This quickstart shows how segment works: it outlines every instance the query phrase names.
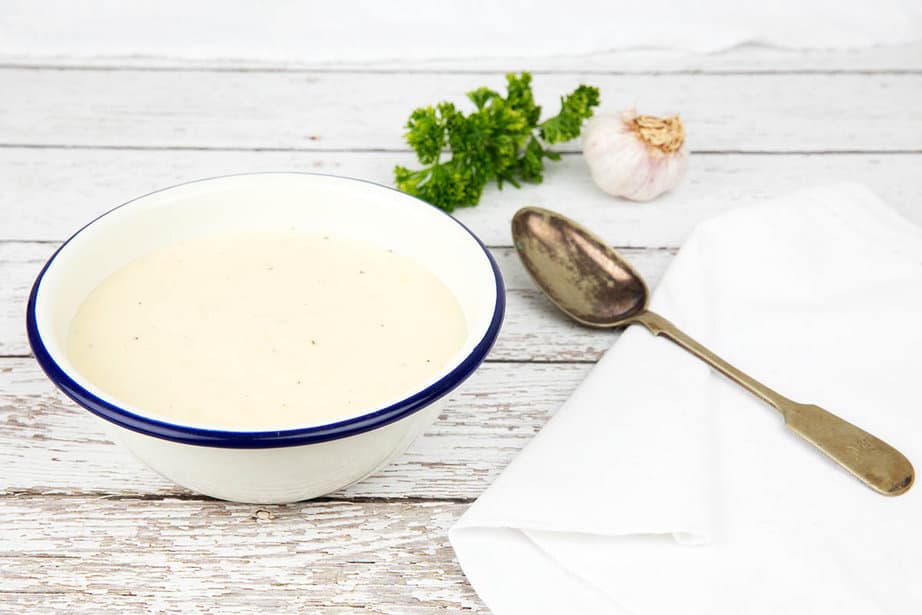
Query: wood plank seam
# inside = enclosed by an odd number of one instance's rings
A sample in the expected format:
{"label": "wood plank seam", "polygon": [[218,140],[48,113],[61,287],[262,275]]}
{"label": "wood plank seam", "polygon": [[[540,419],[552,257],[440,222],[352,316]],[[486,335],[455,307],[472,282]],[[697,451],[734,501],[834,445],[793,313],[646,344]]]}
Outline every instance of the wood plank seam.
{"label": "wood plank seam", "polygon": [[[35,490],[10,490],[0,493],[0,499],[8,498],[20,500],[45,498],[68,499],[83,499],[92,498],[104,501],[135,501],[146,502],[169,501],[188,501],[226,503],[228,502],[193,492],[177,491],[175,493],[129,494],[108,493],[99,491],[82,491],[54,492]],[[334,504],[346,502],[356,504],[396,503],[401,504],[427,504],[436,503],[468,505],[474,502],[477,498],[469,497],[457,497],[437,496],[429,497],[407,496],[366,496],[343,494],[324,496],[302,501],[314,504]],[[258,506],[286,506],[284,505],[267,505],[252,503],[243,505]]]}
{"label": "wood plank seam", "polygon": [[[65,150],[108,151],[218,152],[317,153],[341,154],[345,153],[362,154],[412,154],[413,150],[406,148],[363,148],[351,147],[341,148],[301,147],[245,147],[211,146],[157,145],[150,146],[134,145],[112,145],[102,144],[96,145],[76,144],[72,145],[48,143],[17,143],[0,143],[0,149]],[[760,150],[756,149],[690,149],[689,153],[698,156],[802,156],[867,155],[907,155],[922,154],[922,149],[865,149]],[[554,150],[562,156],[580,156],[583,152],[570,146]]]}
{"label": "wood plank seam", "polygon": [[[114,64],[104,65],[31,64],[0,61],[0,70],[91,72],[174,72],[178,73],[305,74],[388,75],[472,75],[495,76],[522,70],[521,63],[504,68],[478,69],[441,68],[340,67],[332,66],[301,67],[165,66],[139,66]],[[605,76],[726,76],[797,75],[871,75],[875,76],[906,75],[922,75],[922,69],[845,69],[764,69],[760,70],[706,69],[641,70],[610,70],[590,68],[582,69],[567,68],[555,69],[532,68],[527,70],[534,75],[568,75],[572,74]],[[531,60],[522,60],[525,64]]]}

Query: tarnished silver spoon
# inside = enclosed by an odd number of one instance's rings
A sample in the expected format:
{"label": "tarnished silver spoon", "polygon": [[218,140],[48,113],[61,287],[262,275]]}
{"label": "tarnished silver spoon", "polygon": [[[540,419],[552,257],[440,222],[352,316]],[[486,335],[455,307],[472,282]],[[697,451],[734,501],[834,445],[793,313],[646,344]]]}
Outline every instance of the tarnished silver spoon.
{"label": "tarnished silver spoon", "polygon": [[666,337],[699,358],[780,412],[787,427],[813,445],[877,492],[890,496],[904,494],[914,483],[914,469],[908,459],[889,444],[816,405],[798,403],[787,398],[749,376],[716,355],[684,333],[665,318],[647,309],[649,292],[641,276],[612,248],[573,221],[555,212],[537,208],[525,208],[518,211],[512,220],[512,234],[515,246],[526,269],[553,302],[572,318],[588,326],[610,328],[637,323],[645,326],[654,335]]}

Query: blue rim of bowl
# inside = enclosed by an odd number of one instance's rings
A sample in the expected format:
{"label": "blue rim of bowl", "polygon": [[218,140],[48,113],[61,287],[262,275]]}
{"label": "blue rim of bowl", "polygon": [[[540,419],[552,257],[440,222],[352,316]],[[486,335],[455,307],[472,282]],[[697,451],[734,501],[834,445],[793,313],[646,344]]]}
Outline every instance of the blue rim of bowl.
{"label": "blue rim of bowl", "polygon": [[489,251],[474,233],[458,220],[446,213],[440,212],[467,232],[479,246],[490,265],[495,279],[496,301],[491,321],[484,335],[466,357],[446,375],[424,389],[394,404],[350,419],[323,425],[272,431],[230,431],[200,428],[157,420],[129,411],[101,398],[84,388],[62,369],[50,354],[42,341],[35,315],[36,298],[44,275],[60,252],[78,235],[101,218],[125,206],[158,193],[187,185],[228,178],[258,175],[300,175],[326,177],[367,184],[399,193],[427,207],[432,205],[393,188],[362,179],[327,174],[290,172],[261,172],[218,176],[181,183],[137,197],[102,214],[79,229],[58,248],[41,270],[32,287],[27,306],[27,335],[33,354],[49,379],[67,396],[85,409],[118,426],[153,437],[185,444],[225,448],[273,448],[303,445],[345,438],[378,428],[411,415],[445,396],[466,380],[483,361],[494,344],[503,320],[505,309],[505,288],[498,266]]}

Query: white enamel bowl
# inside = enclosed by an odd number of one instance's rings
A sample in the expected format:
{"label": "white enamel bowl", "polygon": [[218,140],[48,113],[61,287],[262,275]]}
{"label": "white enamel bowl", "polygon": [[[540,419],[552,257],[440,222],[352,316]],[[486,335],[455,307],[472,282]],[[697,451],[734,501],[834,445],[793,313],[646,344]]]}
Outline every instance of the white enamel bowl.
{"label": "white enamel bowl", "polygon": [[[320,175],[289,173],[265,173],[207,179],[166,189],[133,200],[99,217],[72,236],[50,259],[34,283],[27,310],[27,329],[32,350],[47,375],[65,394],[103,421],[110,435],[156,472],[188,488],[219,499],[265,503],[290,502],[320,496],[363,479],[399,455],[439,414],[448,393],[464,381],[481,363],[498,335],[504,311],[504,286],[495,262],[477,238],[451,216],[401,192],[359,180]],[[459,300],[467,321],[468,336],[464,346],[441,373],[402,398],[341,422],[249,431],[226,431],[203,425],[174,423],[126,404],[87,382],[73,367],[65,353],[69,325],[82,301],[104,278],[131,261],[160,247],[199,236],[242,230],[296,230],[369,241],[416,260],[437,276]]]}

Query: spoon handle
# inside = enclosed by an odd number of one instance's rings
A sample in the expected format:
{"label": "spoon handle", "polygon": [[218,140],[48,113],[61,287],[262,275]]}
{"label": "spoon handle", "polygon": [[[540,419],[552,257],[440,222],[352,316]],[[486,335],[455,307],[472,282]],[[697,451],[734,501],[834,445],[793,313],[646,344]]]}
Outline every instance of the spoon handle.
{"label": "spoon handle", "polygon": [[664,336],[701,359],[718,371],[779,411],[784,418],[787,427],[817,448],[877,492],[891,496],[900,495],[910,488],[914,480],[914,469],[908,459],[889,444],[818,406],[794,402],[736,368],[687,335],[666,319],[656,313],[645,311],[634,317],[632,321],[644,325],[653,335]]}

